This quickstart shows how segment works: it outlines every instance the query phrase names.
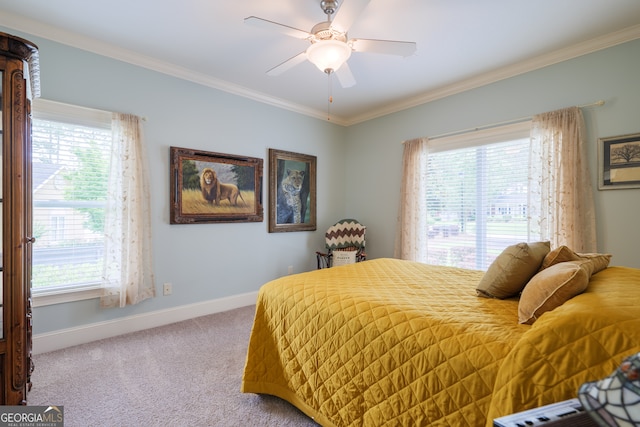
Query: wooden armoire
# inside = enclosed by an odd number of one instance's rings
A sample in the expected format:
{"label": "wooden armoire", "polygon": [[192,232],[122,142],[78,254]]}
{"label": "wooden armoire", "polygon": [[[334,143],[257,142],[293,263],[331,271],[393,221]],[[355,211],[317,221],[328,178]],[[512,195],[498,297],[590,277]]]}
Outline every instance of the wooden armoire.
{"label": "wooden armoire", "polygon": [[2,219],[0,257],[2,288],[0,306],[2,323],[0,341],[0,405],[25,405],[27,401],[27,392],[31,385],[30,379],[33,368],[31,357],[32,323],[31,293],[30,289],[31,279],[32,219],[31,172],[31,96],[39,96],[39,68],[37,47],[29,41],[0,32],[0,133],[2,144],[0,164],[2,168],[0,176],[2,180],[0,199]]}

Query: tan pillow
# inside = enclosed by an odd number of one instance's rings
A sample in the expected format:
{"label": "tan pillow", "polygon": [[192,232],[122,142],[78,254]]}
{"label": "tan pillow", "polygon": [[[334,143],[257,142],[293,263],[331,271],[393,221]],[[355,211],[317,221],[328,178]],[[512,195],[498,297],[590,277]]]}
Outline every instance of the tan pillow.
{"label": "tan pillow", "polygon": [[545,256],[550,250],[550,242],[520,243],[507,247],[492,263],[480,281],[476,289],[478,296],[503,299],[517,295],[538,270]]}
{"label": "tan pillow", "polygon": [[611,254],[587,253],[576,253],[581,259],[585,259],[590,261],[593,265],[593,270],[592,274],[595,274],[603,270],[608,267],[610,260],[612,256]]}
{"label": "tan pillow", "polygon": [[532,324],[544,313],[554,309],[575,296],[581,293],[587,288],[593,269],[593,264],[587,260],[578,260],[559,263],[541,271],[534,276],[524,288],[520,297],[518,311],[520,324]]}
{"label": "tan pillow", "polygon": [[577,253],[566,246],[563,245],[550,251],[544,258],[541,266],[540,271],[553,265],[563,262],[579,260],[588,260],[592,262],[594,269],[592,275],[608,267],[612,254],[588,253]]}
{"label": "tan pillow", "polygon": [[579,260],[580,258],[575,252],[566,246],[562,245],[552,250],[544,257],[540,270],[545,269],[559,263],[564,262],[570,261]]}

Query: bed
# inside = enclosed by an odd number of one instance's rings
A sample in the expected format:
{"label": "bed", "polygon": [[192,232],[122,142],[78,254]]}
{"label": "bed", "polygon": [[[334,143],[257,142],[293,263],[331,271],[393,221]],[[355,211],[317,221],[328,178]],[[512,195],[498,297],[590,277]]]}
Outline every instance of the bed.
{"label": "bed", "polygon": [[543,405],[576,397],[580,384],[609,375],[625,357],[640,350],[640,270],[623,267],[610,267],[589,276],[587,290],[539,316],[532,325],[520,323],[518,297],[500,299],[479,297],[476,289],[485,272],[384,258],[333,268],[286,276],[267,283],[260,289],[242,383],[242,392],[275,395],[290,402],[323,426],[491,426],[494,418]]}

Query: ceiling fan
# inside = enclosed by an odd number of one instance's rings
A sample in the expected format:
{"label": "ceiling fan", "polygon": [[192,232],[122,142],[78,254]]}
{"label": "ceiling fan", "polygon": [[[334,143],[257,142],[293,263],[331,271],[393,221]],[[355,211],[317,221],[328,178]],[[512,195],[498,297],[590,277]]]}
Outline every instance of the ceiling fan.
{"label": "ceiling fan", "polygon": [[316,24],[309,32],[293,27],[254,16],[245,17],[245,23],[258,27],[280,31],[286,35],[308,41],[312,44],[304,51],[268,70],[267,74],[273,76],[278,75],[307,60],[311,62],[322,71],[328,74],[335,73],[342,87],[350,87],[356,84],[347,62],[352,52],[369,52],[401,56],[405,57],[413,54],[416,49],[416,42],[348,38],[347,32],[351,25],[362,11],[369,4],[370,0],[344,0],[339,8],[338,0],[320,0],[320,7],[327,16],[327,20]]}

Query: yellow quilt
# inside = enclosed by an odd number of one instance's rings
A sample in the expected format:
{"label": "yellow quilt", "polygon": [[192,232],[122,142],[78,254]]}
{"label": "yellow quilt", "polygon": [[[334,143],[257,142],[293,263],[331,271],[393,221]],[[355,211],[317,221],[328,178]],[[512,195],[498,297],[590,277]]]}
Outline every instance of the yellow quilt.
{"label": "yellow quilt", "polygon": [[[518,324],[517,300],[498,300],[476,297],[475,288],[483,273],[479,271],[434,266],[391,259],[378,259],[355,264],[282,277],[263,286],[259,294],[242,385],[242,392],[271,394],[289,401],[324,426],[491,426],[493,417],[575,396],[580,383],[609,375],[624,355],[639,351],[638,322],[640,315],[637,309],[628,316],[635,316],[635,331],[607,341],[607,329],[598,322],[614,323],[598,308],[608,296],[599,298],[590,291],[573,299],[583,301],[563,316],[545,314],[532,326]],[[636,275],[626,284],[640,286],[640,270],[630,270]],[[544,357],[548,345],[552,351],[545,366],[536,362]],[[576,319],[578,313],[588,312],[588,319]],[[611,268],[593,276],[595,283],[604,274]],[[620,314],[616,311],[610,315],[616,320]],[[575,331],[568,329],[578,325],[583,326]]]}
{"label": "yellow quilt", "polygon": [[501,366],[494,389],[489,419],[575,397],[581,384],[603,378],[611,374],[625,357],[640,352],[640,269],[621,267],[610,267],[592,276],[586,291],[540,317],[522,337]]}

